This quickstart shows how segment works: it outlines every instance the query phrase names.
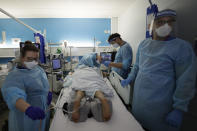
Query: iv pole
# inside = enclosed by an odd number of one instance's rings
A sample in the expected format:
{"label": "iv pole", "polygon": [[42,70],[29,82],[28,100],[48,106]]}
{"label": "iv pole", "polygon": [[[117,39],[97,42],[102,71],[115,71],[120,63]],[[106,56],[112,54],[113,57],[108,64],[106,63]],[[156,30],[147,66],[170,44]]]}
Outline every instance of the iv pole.
{"label": "iv pole", "polygon": [[94,43],[93,52],[97,51],[96,50],[96,39],[94,35]]}

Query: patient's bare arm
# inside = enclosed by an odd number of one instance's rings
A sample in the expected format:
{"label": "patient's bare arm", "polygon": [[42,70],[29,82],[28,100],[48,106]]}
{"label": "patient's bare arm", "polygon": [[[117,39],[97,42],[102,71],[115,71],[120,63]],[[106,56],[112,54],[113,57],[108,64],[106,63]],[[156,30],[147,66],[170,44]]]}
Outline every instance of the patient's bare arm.
{"label": "patient's bare arm", "polygon": [[80,103],[81,100],[84,96],[84,92],[82,91],[76,91],[76,96],[74,101],[73,110],[74,112],[72,114],[72,119],[74,122],[78,122],[80,117],[79,111]]}
{"label": "patient's bare arm", "polygon": [[111,116],[110,109],[110,107],[107,100],[104,96],[102,92],[100,91],[96,91],[95,96],[97,98],[101,101],[102,107],[102,112],[104,121],[106,121],[110,120]]}

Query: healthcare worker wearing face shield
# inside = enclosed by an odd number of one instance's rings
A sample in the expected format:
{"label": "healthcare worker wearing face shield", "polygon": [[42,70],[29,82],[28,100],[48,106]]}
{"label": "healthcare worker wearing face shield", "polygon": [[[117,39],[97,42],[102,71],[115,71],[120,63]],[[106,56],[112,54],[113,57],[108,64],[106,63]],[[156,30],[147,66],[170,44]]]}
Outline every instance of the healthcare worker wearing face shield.
{"label": "healthcare worker wearing face shield", "polygon": [[79,64],[75,67],[78,68],[80,66],[84,65],[90,67],[100,67],[101,59],[100,55],[99,55],[96,53],[92,53],[84,55],[80,61],[79,60]]}
{"label": "healthcare worker wearing face shield", "polygon": [[137,53],[136,57],[136,61],[134,66],[131,71],[127,79],[121,81],[122,86],[126,86],[131,82],[135,81],[134,85],[134,89],[132,107],[132,113],[137,120],[141,123],[143,127],[149,130],[154,131],[178,131],[182,121],[183,113],[188,111],[188,105],[189,101],[193,98],[195,91],[196,68],[197,66],[196,61],[196,57],[190,44],[187,42],[178,38],[172,37],[171,34],[176,18],[176,12],[168,9],[158,12],[155,19],[153,29],[153,37],[146,39],[140,43]]}
{"label": "healthcare worker wearing face shield", "polygon": [[38,66],[39,52],[39,50],[32,44],[26,44],[22,49],[21,51],[20,64],[11,71],[6,78],[3,85],[2,90],[3,97],[6,102],[8,106],[10,111],[9,114],[9,131],[34,131],[39,130],[44,131],[48,129],[49,127],[49,112],[45,112],[50,104],[52,99],[52,94],[49,90],[49,85],[47,77],[43,69]]}
{"label": "healthcare worker wearing face shield", "polygon": [[108,67],[112,67],[112,70],[118,73],[121,77],[126,78],[127,78],[128,74],[130,70],[130,67],[132,63],[132,59],[133,55],[131,46],[126,42],[122,40],[120,34],[116,33],[111,35],[110,35],[108,39],[108,42],[113,45],[112,46],[116,48],[119,47],[120,47],[115,57],[115,58],[114,62],[108,61],[104,61],[103,64]]}

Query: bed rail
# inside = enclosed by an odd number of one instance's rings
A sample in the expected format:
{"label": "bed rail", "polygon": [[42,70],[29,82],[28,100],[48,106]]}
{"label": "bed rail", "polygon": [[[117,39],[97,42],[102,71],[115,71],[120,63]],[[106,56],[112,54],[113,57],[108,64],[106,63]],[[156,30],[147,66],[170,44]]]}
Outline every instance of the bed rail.
{"label": "bed rail", "polygon": [[132,91],[134,90],[131,90],[131,85],[129,85],[123,88],[121,85],[121,80],[123,80],[123,78],[115,72],[113,71],[112,71],[109,76],[109,80],[111,83],[111,84],[122,99],[126,105],[131,105],[132,97],[133,92]]}

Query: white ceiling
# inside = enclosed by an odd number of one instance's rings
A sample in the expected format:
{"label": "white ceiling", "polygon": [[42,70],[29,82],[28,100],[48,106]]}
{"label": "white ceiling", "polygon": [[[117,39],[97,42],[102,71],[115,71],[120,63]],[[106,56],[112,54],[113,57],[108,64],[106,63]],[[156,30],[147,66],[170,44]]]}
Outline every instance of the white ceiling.
{"label": "white ceiling", "polygon": [[[18,18],[69,18],[104,18],[117,17],[123,13],[135,0],[0,0],[0,8],[4,9],[4,10]],[[8,18],[7,16],[0,12],[0,18]]]}

